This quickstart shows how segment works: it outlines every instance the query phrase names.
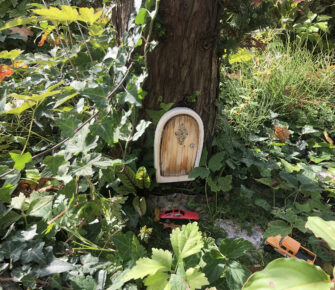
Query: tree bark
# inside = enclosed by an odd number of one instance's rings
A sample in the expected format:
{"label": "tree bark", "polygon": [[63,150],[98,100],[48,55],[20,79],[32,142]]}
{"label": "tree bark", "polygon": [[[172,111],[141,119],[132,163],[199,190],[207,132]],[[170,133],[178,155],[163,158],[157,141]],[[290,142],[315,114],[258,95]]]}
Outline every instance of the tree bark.
{"label": "tree bark", "polygon": [[[164,36],[152,52],[148,53],[148,77],[144,84],[144,88],[148,93],[144,101],[144,109],[159,109],[160,102],[168,103],[173,102],[175,107],[182,106],[191,108],[197,112],[203,120],[205,132],[205,143],[209,145],[214,133],[214,128],[216,116],[215,100],[218,93],[218,68],[217,41],[219,30],[221,7],[218,0],[161,0],[157,19],[162,25]],[[122,13],[129,12],[129,6],[123,4]],[[120,16],[120,22],[126,25],[125,16]],[[192,102],[190,97],[199,94]],[[132,2],[132,0],[125,0],[121,2]],[[154,36],[158,34],[154,32]]]}
{"label": "tree bark", "polygon": [[[215,100],[218,93],[218,58],[216,46],[216,41],[219,29],[220,11],[220,6],[217,0],[165,0],[160,2],[159,16],[165,30],[165,39],[159,41],[158,46],[148,55],[148,66],[149,68],[148,77],[145,83],[144,88],[148,93],[144,101],[144,108],[159,109],[159,97],[165,103],[175,102],[174,106],[185,106],[194,109],[201,117],[204,123],[205,135],[205,140],[207,144],[213,137],[216,114]],[[193,95],[198,92],[195,102],[188,101],[188,97]]]}

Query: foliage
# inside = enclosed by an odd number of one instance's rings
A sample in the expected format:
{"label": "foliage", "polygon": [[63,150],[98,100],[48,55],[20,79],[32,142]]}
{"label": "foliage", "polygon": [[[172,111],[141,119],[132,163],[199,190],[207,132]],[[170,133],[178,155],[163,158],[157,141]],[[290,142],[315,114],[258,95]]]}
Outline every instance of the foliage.
{"label": "foliage", "polygon": [[328,275],[320,268],[301,260],[290,258],[281,258],[273,261],[267,265],[265,269],[252,275],[242,289],[258,289],[265,288],[288,289],[292,288],[307,289],[315,289],[316,287],[319,289],[329,289],[333,284],[330,280]]}

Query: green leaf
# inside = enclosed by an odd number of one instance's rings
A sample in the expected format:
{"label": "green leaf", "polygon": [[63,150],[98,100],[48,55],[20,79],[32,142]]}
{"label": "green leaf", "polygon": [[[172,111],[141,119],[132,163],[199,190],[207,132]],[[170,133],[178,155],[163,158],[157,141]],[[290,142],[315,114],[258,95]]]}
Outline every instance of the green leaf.
{"label": "green leaf", "polygon": [[140,25],[141,25],[145,24],[147,16],[148,17],[149,17],[149,13],[147,9],[143,8],[141,8],[135,18],[135,24]]}
{"label": "green leaf", "polygon": [[97,284],[95,280],[92,276],[78,276],[80,275],[71,277],[71,285],[72,285],[74,290],[92,290],[92,289],[96,290],[97,288]]}
{"label": "green leaf", "polygon": [[22,210],[26,199],[24,194],[21,192],[18,197],[13,197],[11,201],[11,207],[15,209]]}
{"label": "green leaf", "polygon": [[123,166],[123,168],[119,171],[117,173],[118,178],[121,180],[122,184],[132,192],[136,191],[136,175],[134,171],[129,167],[127,166]]}
{"label": "green leaf", "polygon": [[223,161],[225,157],[225,152],[220,152],[218,153],[213,155],[209,161],[208,166],[211,171],[215,172],[223,168],[224,166]]}
{"label": "green leaf", "polygon": [[306,223],[305,227],[312,231],[315,236],[321,238],[325,241],[326,241],[329,246],[332,250],[335,250],[335,221],[326,221],[319,217],[314,216],[316,217],[308,217],[307,223]]}
{"label": "green leaf", "polygon": [[290,163],[283,159],[280,159],[285,169],[288,173],[291,173],[295,171],[299,172],[300,171],[300,167],[298,165],[294,165]]}
{"label": "green leaf", "polygon": [[208,171],[210,170],[204,167],[197,167],[195,168],[190,172],[189,177],[190,178],[194,178],[201,177],[199,178],[204,179],[209,176],[210,171]]}
{"label": "green leaf", "polygon": [[186,276],[186,274],[184,268],[183,262],[181,260],[178,265],[177,270],[175,274],[171,274],[170,279],[170,284],[171,290],[187,290],[187,286],[188,286],[185,280]]}
{"label": "green leaf", "polygon": [[313,162],[318,164],[319,163],[327,160],[331,160],[333,156],[333,154],[322,152],[321,156],[320,157],[312,156],[314,155],[309,155],[310,160],[313,161]]}
{"label": "green leaf", "polygon": [[95,148],[97,145],[98,136],[94,136],[90,138],[90,135],[89,124],[87,124],[79,131],[67,142],[64,144],[66,144],[66,148],[65,152],[68,153],[73,153],[77,155],[82,152],[83,153],[87,153]]}
{"label": "green leaf", "polygon": [[136,173],[136,185],[141,189],[147,189],[149,188],[151,183],[150,178],[147,172],[145,166],[144,168],[143,166],[139,168]]}
{"label": "green leaf", "polygon": [[56,119],[55,125],[61,129],[61,136],[65,138],[70,137],[71,137],[75,134],[74,130],[77,128],[80,123],[80,120],[79,120],[73,116],[69,115],[69,116],[61,118],[57,120]]}
{"label": "green leaf", "polygon": [[265,199],[257,198],[254,203],[256,203],[254,204],[262,208],[267,211],[270,211],[271,210],[271,206]]}
{"label": "green leaf", "polygon": [[323,290],[328,290],[334,285],[330,281],[328,275],[319,267],[308,263],[300,259],[284,258],[280,258],[269,263],[264,270],[257,272],[250,276],[243,288],[245,290],[272,289],[293,289],[310,290],[314,289]]}
{"label": "green leaf", "polygon": [[14,27],[22,25],[24,25],[32,23],[36,23],[38,20],[38,18],[34,16],[30,17],[19,17],[9,21],[5,23],[5,25],[0,28],[0,31]]}
{"label": "green leaf", "polygon": [[53,196],[44,196],[35,199],[31,202],[27,211],[27,215],[31,216],[40,217],[46,217],[46,212],[48,212],[48,210],[52,211],[52,204]]}
{"label": "green leaf", "polygon": [[190,289],[201,289],[203,286],[208,285],[209,285],[209,282],[204,273],[198,271],[197,269],[193,268],[189,268],[186,272],[186,280]]}
{"label": "green leaf", "polygon": [[249,50],[245,49],[239,49],[237,53],[229,55],[229,63],[231,64],[239,62],[246,62],[250,61],[253,57],[253,55]]}
{"label": "green leaf", "polygon": [[47,165],[53,175],[56,176],[58,172],[58,168],[62,165],[65,164],[65,160],[63,155],[57,155],[55,156],[47,156],[43,161],[43,163]]}
{"label": "green leaf", "polygon": [[46,263],[46,258],[44,254],[43,253],[44,242],[41,242],[36,245],[35,245],[31,248],[26,249],[22,252],[21,257],[23,264],[27,264],[33,261],[39,264],[44,266]]}
{"label": "green leaf", "polygon": [[79,12],[80,14],[78,18],[78,20],[85,22],[87,22],[91,25],[93,24],[101,17],[103,9],[102,11],[102,9],[96,13],[94,13],[94,9],[92,8],[79,8]]}
{"label": "green leaf", "polygon": [[196,253],[200,252],[203,246],[202,236],[197,223],[193,222],[182,226],[182,229],[174,229],[170,235],[170,238],[173,250],[178,259],[183,259]]}
{"label": "green leaf", "polygon": [[137,131],[134,135],[132,139],[133,141],[137,141],[143,134],[145,131],[145,129],[152,123],[149,121],[141,120],[137,126],[136,127],[136,131]]}
{"label": "green leaf", "polygon": [[120,234],[113,236],[112,240],[117,250],[119,255],[125,264],[131,261],[134,265],[136,261],[137,260],[147,254],[146,253],[146,252],[143,246],[142,246],[133,232],[128,231],[128,232],[124,234]]}
{"label": "green leaf", "polygon": [[32,155],[28,152],[24,154],[23,155],[15,153],[9,153],[12,159],[15,163],[14,165],[14,169],[20,170],[24,169],[25,165],[31,161],[32,159]]}
{"label": "green leaf", "polygon": [[0,201],[7,202],[5,203],[10,203],[11,201],[11,193],[16,186],[13,185],[9,183],[7,183],[1,188],[0,189]]}
{"label": "green leaf", "polygon": [[72,22],[78,20],[79,20],[78,13],[78,11],[74,8],[70,6],[62,5],[60,10],[59,8],[54,7],[39,9],[33,9],[32,11],[36,14],[43,16],[44,19],[52,21],[67,22]]}
{"label": "green leaf", "polygon": [[302,128],[301,136],[302,135],[314,133],[320,132],[312,127],[314,126],[306,125]]}
{"label": "green leaf", "polygon": [[264,234],[264,238],[267,238],[271,236],[275,236],[279,234],[283,237],[284,237],[290,234],[291,232],[291,227],[285,222],[281,220],[276,220],[268,223],[268,227]]}
{"label": "green leaf", "polygon": [[9,51],[5,50],[0,52],[0,58],[6,59],[15,60],[19,55],[23,53],[23,50],[17,49],[16,49]]}
{"label": "green leaf", "polygon": [[153,275],[151,275],[144,279],[143,281],[148,290],[169,290],[168,284],[169,284],[168,280],[170,276],[169,274],[162,272],[157,272]]}
{"label": "green leaf", "polygon": [[73,265],[69,263],[59,259],[54,259],[46,266],[37,270],[37,273],[39,277],[42,277],[59,273],[67,272],[73,269]]}
{"label": "green leaf", "polygon": [[232,261],[231,263],[227,264],[226,269],[225,275],[229,289],[232,290],[240,290],[250,275],[250,271],[247,268],[236,261]]}
{"label": "green leaf", "polygon": [[251,250],[253,250],[253,246],[251,242],[242,238],[237,238],[239,239],[223,239],[219,247],[221,254],[222,254],[229,259],[234,259],[238,258],[242,256],[246,253]]}
{"label": "green leaf", "polygon": [[172,263],[172,255],[169,251],[165,251],[161,249],[157,249],[153,248],[152,251],[152,255],[151,259],[149,258],[144,258],[137,260],[136,264],[124,278],[123,277],[124,281],[128,281],[132,279],[136,279],[143,278],[148,275],[153,275],[157,272],[170,271]]}
{"label": "green leaf", "polygon": [[105,143],[106,141],[108,145],[113,146],[115,142],[114,141],[114,132],[115,120],[110,118],[105,118],[100,122],[102,123],[95,123],[92,127],[92,131],[93,131],[99,136],[105,140]]}

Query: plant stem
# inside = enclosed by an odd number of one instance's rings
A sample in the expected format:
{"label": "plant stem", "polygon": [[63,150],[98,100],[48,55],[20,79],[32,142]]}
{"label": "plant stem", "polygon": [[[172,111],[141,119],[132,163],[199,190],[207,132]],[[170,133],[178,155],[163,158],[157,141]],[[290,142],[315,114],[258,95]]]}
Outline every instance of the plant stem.
{"label": "plant stem", "polygon": [[205,193],[207,206],[211,217],[212,217],[211,210],[209,204],[208,198],[207,185],[207,180],[206,178],[205,187]]}
{"label": "plant stem", "polygon": [[32,118],[30,124],[28,132],[28,135],[23,149],[21,153],[21,156],[25,151],[26,149],[31,135],[32,129],[32,127],[34,119],[35,112],[37,107],[36,106],[33,110],[32,114]]}

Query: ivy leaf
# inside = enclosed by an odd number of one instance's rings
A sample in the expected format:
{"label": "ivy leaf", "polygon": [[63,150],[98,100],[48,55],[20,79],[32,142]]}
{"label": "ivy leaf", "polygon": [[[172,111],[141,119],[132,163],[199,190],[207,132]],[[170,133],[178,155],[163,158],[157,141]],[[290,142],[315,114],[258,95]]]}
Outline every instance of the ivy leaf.
{"label": "ivy leaf", "polygon": [[209,161],[208,166],[211,171],[215,172],[223,168],[224,166],[222,162],[224,160],[225,156],[225,152],[220,152],[218,153],[213,155]]}
{"label": "ivy leaf", "polygon": [[147,9],[143,8],[141,8],[135,18],[135,24],[140,25],[141,25],[145,24],[147,16],[148,17],[149,17],[149,13]]}
{"label": "ivy leaf", "polygon": [[301,136],[302,135],[314,133],[320,132],[312,127],[314,126],[306,125],[302,128]]}
{"label": "ivy leaf", "polygon": [[221,253],[229,259],[236,259],[242,256],[246,253],[251,250],[253,250],[253,246],[251,242],[242,238],[237,238],[239,239],[223,239],[219,247]]}
{"label": "ivy leaf", "polygon": [[14,167],[15,169],[20,170],[24,169],[25,165],[31,161],[32,159],[32,155],[28,152],[24,154],[20,154],[12,153],[13,152],[9,153],[13,161],[15,162]]}
{"label": "ivy leaf", "polygon": [[74,131],[76,127],[80,124],[80,120],[79,120],[73,116],[68,116],[66,117],[64,119],[64,117],[57,120],[56,119],[55,125],[61,129],[61,135],[66,138],[67,137],[71,137],[73,136],[75,132]]}
{"label": "ivy leaf", "polygon": [[201,177],[199,178],[204,179],[209,176],[210,171],[208,171],[210,170],[204,167],[197,167],[195,168],[190,172],[189,177],[190,178],[194,178]]}
{"label": "ivy leaf", "polygon": [[310,160],[317,164],[323,161],[330,160],[332,159],[333,155],[334,154],[330,154],[328,153],[322,152],[321,156],[320,157],[312,156],[314,155],[309,155]]}
{"label": "ivy leaf", "polygon": [[124,281],[128,281],[132,279],[136,279],[143,278],[148,275],[153,275],[157,272],[170,271],[172,263],[172,255],[169,251],[165,251],[161,249],[157,249],[153,248],[152,250],[153,254],[151,259],[149,258],[142,258],[137,261],[135,266],[127,273],[123,279]]}
{"label": "ivy leaf", "polygon": [[47,156],[43,161],[43,163],[47,165],[53,175],[56,176],[58,172],[58,168],[63,164],[65,164],[65,160],[63,155],[57,155],[55,156]]}
{"label": "ivy leaf", "polygon": [[290,234],[291,232],[291,227],[285,222],[281,220],[276,220],[268,223],[268,227],[264,234],[264,238],[269,238],[267,237],[275,236],[279,234],[283,237],[284,237]]}
{"label": "ivy leaf", "polygon": [[114,120],[110,118],[105,118],[100,123],[92,125],[92,131],[93,131],[105,141],[108,145],[113,146],[115,142],[114,141],[114,130],[115,120]]}
{"label": "ivy leaf", "polygon": [[191,290],[192,289],[201,289],[203,286],[208,285],[209,285],[209,282],[204,273],[198,271],[197,269],[193,268],[189,268],[186,272],[186,280]]}
{"label": "ivy leaf", "polygon": [[137,132],[134,135],[132,139],[133,141],[137,141],[143,134],[145,131],[145,129],[152,123],[149,121],[141,120],[139,124],[136,127]]}
{"label": "ivy leaf", "polygon": [[295,259],[279,258],[269,263],[264,270],[255,273],[250,277],[245,285],[244,284],[243,290],[250,290],[267,289],[271,288],[276,289],[314,289],[323,290],[330,289],[333,285],[328,276],[321,268],[299,259]]}
{"label": "ivy leaf", "polygon": [[44,254],[43,253],[44,242],[41,242],[36,245],[35,245],[31,248],[29,248],[22,252],[21,257],[22,262],[25,264],[27,264],[33,261],[36,262],[41,265],[45,265],[46,263],[46,258]]}
{"label": "ivy leaf", "polygon": [[11,207],[15,209],[22,210],[26,199],[24,194],[21,192],[18,197],[13,197],[11,201]]}
{"label": "ivy leaf", "polygon": [[239,290],[241,289],[243,285],[247,280],[250,275],[250,271],[245,267],[236,261],[232,261],[231,263],[227,264],[226,269],[225,276],[226,274],[227,283],[230,290]]}
{"label": "ivy leaf", "polygon": [[203,246],[202,236],[197,223],[193,222],[194,223],[188,223],[187,225],[183,225],[181,230],[178,228],[173,230],[171,234],[170,233],[170,238],[173,250],[178,259],[183,259],[196,253],[200,252]]}
{"label": "ivy leaf", "polygon": [[37,198],[32,201],[31,202],[27,211],[27,215],[32,216],[38,217],[42,217],[46,218],[47,215],[52,208],[52,204],[53,196],[42,196],[44,197],[39,197]]}
{"label": "ivy leaf", "polygon": [[73,265],[69,263],[59,259],[54,259],[46,266],[45,266],[36,271],[39,277],[42,277],[59,273],[67,272],[73,269]]}
{"label": "ivy leaf", "polygon": [[74,290],[86,290],[97,289],[97,284],[95,280],[92,276],[74,276],[72,277],[71,278],[71,284]]}
{"label": "ivy leaf", "polygon": [[5,203],[10,203],[11,201],[11,193],[14,188],[15,190],[15,186],[9,183],[8,183],[1,188],[0,189],[0,201],[7,202]]}
{"label": "ivy leaf", "polygon": [[283,159],[280,159],[285,169],[288,173],[293,173],[295,171],[299,172],[300,171],[300,167],[298,165],[294,165],[290,163]]}
{"label": "ivy leaf", "polygon": [[65,152],[68,153],[73,153],[77,156],[80,152],[85,153],[86,153],[90,151],[96,147],[97,145],[98,136],[94,136],[90,138],[89,134],[90,132],[88,123],[79,131],[67,142],[66,143],[66,148]]}

